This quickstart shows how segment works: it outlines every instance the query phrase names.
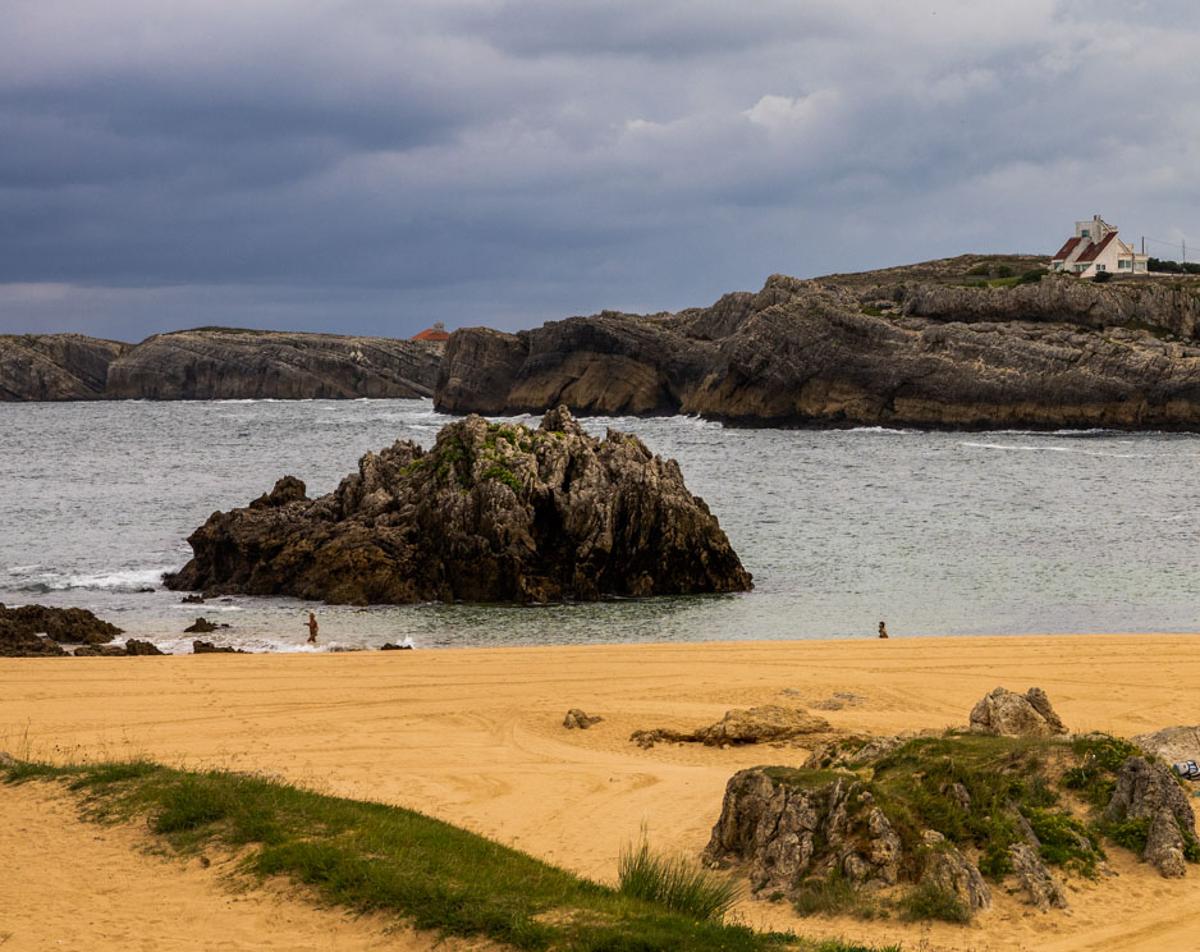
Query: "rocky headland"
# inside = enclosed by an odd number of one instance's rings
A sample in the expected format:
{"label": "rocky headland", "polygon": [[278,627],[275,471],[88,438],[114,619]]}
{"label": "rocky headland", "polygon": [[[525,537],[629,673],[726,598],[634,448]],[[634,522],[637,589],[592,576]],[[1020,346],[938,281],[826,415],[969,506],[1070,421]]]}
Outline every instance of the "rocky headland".
{"label": "rocky headland", "polygon": [[215,514],[188,539],[195,556],[180,572],[166,577],[168,588],[218,594],[283,595],[353,604],[455,601],[539,603],[572,599],[745,591],[752,581],[705,502],[688,491],[677,463],[654,456],[637,437],[611,430],[602,441],[589,436],[564,408],[548,411],[538,428],[491,423],[473,415],[444,427],[429,451],[407,440],[361,458],[357,472],[345,478],[333,493],[309,500],[304,482],[289,476],[245,508]]}
{"label": "rocky headland", "polygon": [[410,398],[432,396],[443,350],[440,344],[382,338],[216,328],[203,328],[157,335],[135,345],[95,339],[73,334],[0,336],[0,401],[262,399]]}
{"label": "rocky headland", "polygon": [[[435,405],[448,412],[537,412],[562,403],[579,413],[637,415],[686,413],[743,425],[837,426],[884,425],[935,428],[1133,428],[1194,429],[1200,426],[1200,284],[1186,279],[1118,279],[1102,283],[1039,273],[1036,258],[994,259],[971,256],[917,266],[810,280],[774,275],[759,292],[728,293],[710,307],[650,315],[608,312],[554,322],[513,335],[476,327],[452,334],[438,380]],[[989,278],[989,271],[1013,277]]]}
{"label": "rocky headland", "polygon": [[118,342],[98,339],[75,334],[0,336],[0,401],[62,401],[102,399],[107,381],[108,369],[131,345]]}

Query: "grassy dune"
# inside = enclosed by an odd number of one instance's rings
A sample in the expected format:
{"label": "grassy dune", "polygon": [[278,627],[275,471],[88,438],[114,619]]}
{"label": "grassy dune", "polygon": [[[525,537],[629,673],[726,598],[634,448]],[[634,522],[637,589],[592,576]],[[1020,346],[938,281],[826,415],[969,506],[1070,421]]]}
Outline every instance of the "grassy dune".
{"label": "grassy dune", "polygon": [[[20,761],[0,766],[0,778],[9,784],[38,779],[62,782],[81,799],[86,817],[101,822],[146,818],[151,832],[184,855],[205,848],[246,849],[245,872],[261,877],[279,875],[313,888],[320,899],[358,911],[392,913],[415,927],[454,936],[485,937],[522,950],[570,950],[574,952],[654,952],[658,950],[721,950],[725,952],[790,949],[806,952],[873,952],[864,946],[834,942],[814,942],[788,934],[765,934],[722,921],[727,904],[710,900],[723,884],[696,870],[690,881],[675,862],[656,864],[643,852],[623,889],[600,885],[477,835],[410,810],[319,794],[264,778],[217,771],[182,771],[143,761],[60,766]],[[674,878],[666,883],[654,883],[655,873]]]}

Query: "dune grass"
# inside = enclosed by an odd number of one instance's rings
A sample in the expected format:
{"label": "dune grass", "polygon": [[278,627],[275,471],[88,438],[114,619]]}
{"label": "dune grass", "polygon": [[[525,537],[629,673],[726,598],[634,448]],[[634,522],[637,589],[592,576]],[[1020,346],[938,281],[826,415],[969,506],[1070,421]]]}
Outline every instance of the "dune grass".
{"label": "dune grass", "polygon": [[618,861],[619,892],[623,895],[660,904],[672,911],[684,914],[701,921],[723,922],[739,898],[741,891],[734,880],[705,870],[683,856],[666,856],[653,853],[644,832],[640,842],[623,850]]}
{"label": "dune grass", "polygon": [[630,850],[623,890],[598,884],[456,827],[407,809],[319,794],[269,779],[220,771],[182,771],[144,761],[59,766],[20,761],[0,766],[0,778],[9,783],[57,779],[82,798],[85,816],[100,822],[146,818],[150,830],[181,854],[207,849],[244,849],[244,872],[253,876],[283,876],[312,888],[319,899],[357,911],[393,914],[417,928],[452,936],[485,937],[518,949],[575,952],[654,952],[672,950],[738,952],[795,948],[804,952],[872,952],[868,947],[834,941],[814,942],[791,934],[763,933],[722,921],[735,897],[732,886],[672,861],[663,862],[646,851]]}

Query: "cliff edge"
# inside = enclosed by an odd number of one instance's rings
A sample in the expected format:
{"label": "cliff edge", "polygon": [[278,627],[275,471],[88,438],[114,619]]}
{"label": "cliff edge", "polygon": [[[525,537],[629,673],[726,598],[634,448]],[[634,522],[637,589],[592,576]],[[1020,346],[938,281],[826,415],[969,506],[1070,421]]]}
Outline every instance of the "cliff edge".
{"label": "cliff edge", "polygon": [[550,323],[511,335],[476,328],[455,331],[448,344],[435,395],[437,408],[451,412],[534,413],[562,403],[581,414],[693,414],[745,425],[857,426],[874,425],[959,428],[1200,428],[1200,286],[1155,278],[1097,283],[1056,275],[1028,281],[970,282],[953,280],[969,262],[953,258],[942,272],[903,269],[809,280],[774,275],[759,292],[727,294],[710,307],[648,316],[609,312]]}

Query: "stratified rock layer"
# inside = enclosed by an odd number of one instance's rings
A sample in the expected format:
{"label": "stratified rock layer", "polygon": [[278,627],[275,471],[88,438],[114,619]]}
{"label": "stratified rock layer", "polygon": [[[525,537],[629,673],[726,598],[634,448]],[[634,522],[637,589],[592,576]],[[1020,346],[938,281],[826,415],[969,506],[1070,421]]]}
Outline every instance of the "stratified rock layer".
{"label": "stratified rock layer", "polygon": [[189,538],[195,556],[179,573],[167,578],[168,587],[226,594],[289,595],[338,603],[408,603],[433,600],[540,602],[568,599],[744,591],[752,582],[704,501],[688,492],[676,462],[655,457],[636,437],[610,430],[603,441],[590,437],[564,409],[548,412],[539,429],[497,425],[475,415],[444,427],[430,453],[407,440],[361,458],[358,470],[329,495],[309,501],[303,483],[289,476],[247,508],[215,514]]}
{"label": "stratified rock layer", "polygon": [[157,335],[128,350],[110,365],[104,395],[107,399],[138,399],[161,400],[193,399],[406,398],[431,396],[440,360],[436,349],[418,342],[373,338],[212,328]]}
{"label": "stratified rock layer", "polygon": [[47,335],[0,335],[0,401],[44,401],[103,399],[109,366],[131,345],[72,334],[51,334]]}
{"label": "stratified rock layer", "polygon": [[596,414],[691,413],[735,423],[831,426],[876,425],[970,428],[1017,427],[1200,428],[1200,348],[1197,344],[1200,293],[1188,283],[1163,284],[1156,279],[1098,284],[1060,276],[1013,288],[971,288],[908,281],[902,271],[804,281],[776,274],[758,293],[729,293],[710,307],[650,316],[609,312],[555,322],[513,335],[478,329],[456,330],[448,344],[435,399],[439,408],[453,412],[535,412],[563,403],[575,411]]}
{"label": "stratified rock layer", "polygon": [[444,345],[396,339],[214,328],[204,328],[152,336],[138,345],[95,339],[76,334],[0,336],[0,401],[49,401],[137,399],[160,400],[208,399],[407,398],[432,396]]}

